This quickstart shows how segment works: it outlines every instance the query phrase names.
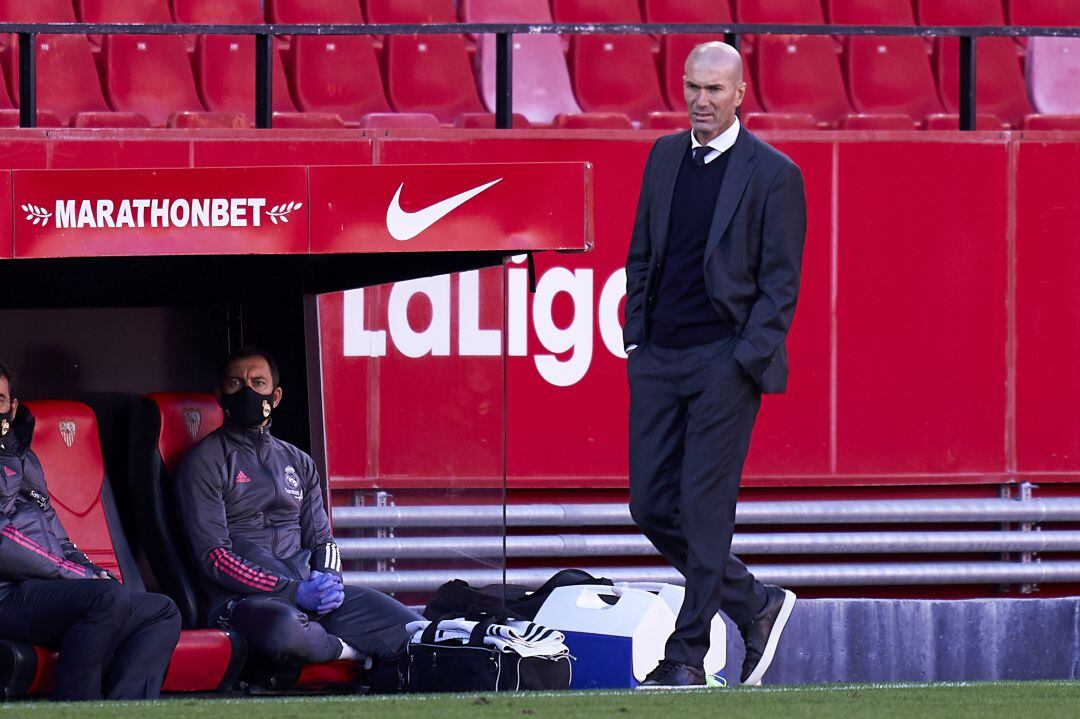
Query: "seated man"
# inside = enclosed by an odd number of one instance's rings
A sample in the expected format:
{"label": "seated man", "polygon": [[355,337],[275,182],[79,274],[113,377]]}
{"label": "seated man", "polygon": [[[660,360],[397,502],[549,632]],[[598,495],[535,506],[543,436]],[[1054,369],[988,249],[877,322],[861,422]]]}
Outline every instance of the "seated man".
{"label": "seated man", "polygon": [[283,397],[277,365],[271,356],[255,348],[244,348],[226,358],[218,396],[225,414],[225,424],[191,449],[182,462],[176,479],[179,507],[190,545],[203,573],[203,585],[209,597],[209,622],[236,628],[253,648],[282,664],[315,663],[344,658],[370,664],[370,660],[391,659],[404,653],[409,638],[404,625],[422,617],[392,598],[374,590],[342,585],[340,555],[331,533],[317,470],[311,456],[270,434],[271,416]]}
{"label": "seated man", "polygon": [[180,633],[180,615],[174,603],[164,595],[130,591],[106,571],[92,564],[70,540],[50,503],[42,465],[30,447],[35,423],[29,409],[18,404],[13,370],[0,363],[0,638],[21,641],[59,651],[52,699],[63,700],[138,699],[157,698]]}

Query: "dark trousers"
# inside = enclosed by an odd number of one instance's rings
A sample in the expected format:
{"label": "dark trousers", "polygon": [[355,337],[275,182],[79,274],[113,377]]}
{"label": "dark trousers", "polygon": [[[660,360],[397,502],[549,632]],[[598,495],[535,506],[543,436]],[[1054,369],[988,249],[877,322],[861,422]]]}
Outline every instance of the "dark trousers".
{"label": "dark trousers", "polygon": [[760,401],[760,390],[733,357],[734,337],[697,347],[671,350],[647,343],[632,351],[627,359],[630,390],[629,434],[630,510],[637,525],[670,564],[685,577],[685,598],[665,651],[666,658],[700,667],[709,647],[709,633],[712,617],[721,609],[739,626],[751,620],[766,602],[765,589],[730,551],[740,479]]}
{"label": "dark trousers", "polygon": [[34,580],[22,581],[0,604],[0,636],[41,646],[59,652],[54,678],[53,700],[142,699],[157,698],[180,633],[181,620],[175,604],[164,595],[130,591],[118,582],[110,580]]}
{"label": "dark trousers", "polygon": [[241,633],[251,647],[264,654],[273,662],[281,664],[316,663],[334,660],[341,652],[340,638],[363,655],[375,659],[388,659],[404,653],[409,639],[404,625],[423,618],[393,598],[375,590],[361,587],[345,586],[345,602],[338,608],[322,616],[310,614],[288,600],[275,597],[253,596],[242,599],[233,606],[228,624]]}

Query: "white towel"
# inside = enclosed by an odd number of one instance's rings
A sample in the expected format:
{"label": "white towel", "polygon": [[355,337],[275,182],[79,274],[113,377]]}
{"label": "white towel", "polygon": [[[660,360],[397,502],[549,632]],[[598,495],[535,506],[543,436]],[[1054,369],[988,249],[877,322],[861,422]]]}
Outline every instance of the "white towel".
{"label": "white towel", "polygon": [[[500,624],[492,624],[488,627],[484,637],[484,644],[505,651],[512,651],[522,656],[546,656],[551,657],[568,655],[569,651],[564,642],[565,637],[561,632],[530,622],[512,619]],[[441,620],[435,635],[435,641],[459,640],[467,644],[478,622],[460,619]],[[406,630],[411,633],[410,643],[420,643],[424,630],[430,625],[429,621],[416,621],[406,624]]]}

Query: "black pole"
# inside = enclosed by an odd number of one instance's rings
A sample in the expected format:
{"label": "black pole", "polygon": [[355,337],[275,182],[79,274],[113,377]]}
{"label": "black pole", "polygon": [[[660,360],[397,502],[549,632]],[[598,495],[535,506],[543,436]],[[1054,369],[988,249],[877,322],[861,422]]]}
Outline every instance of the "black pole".
{"label": "black pole", "polygon": [[508,33],[496,33],[496,127],[500,129],[512,129],[513,125],[512,92],[512,42],[513,35]]}
{"label": "black pole", "polygon": [[960,36],[960,130],[967,131],[976,129],[976,36]]}
{"label": "black pole", "polygon": [[21,32],[18,34],[19,46],[19,81],[20,103],[20,127],[27,128],[36,127],[36,43],[37,33]]}
{"label": "black pole", "polygon": [[740,50],[740,35],[736,33],[729,32],[724,34],[724,42],[730,45],[736,49],[736,50]]}
{"label": "black pole", "polygon": [[273,90],[272,84],[273,72],[273,37],[267,33],[260,33],[256,35],[255,108],[255,120],[257,128],[271,128],[272,124]]}

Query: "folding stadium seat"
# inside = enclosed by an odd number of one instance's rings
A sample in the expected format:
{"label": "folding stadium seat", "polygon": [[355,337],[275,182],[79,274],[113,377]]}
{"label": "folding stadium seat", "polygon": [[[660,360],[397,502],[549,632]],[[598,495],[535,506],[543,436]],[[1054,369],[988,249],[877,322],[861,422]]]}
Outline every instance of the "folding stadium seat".
{"label": "folding stadium seat", "polygon": [[275,129],[340,129],[345,127],[344,120],[337,113],[325,113],[300,112],[296,113],[273,113],[272,122]]}
{"label": "folding stadium seat", "polygon": [[299,24],[310,23],[364,23],[364,18],[358,0],[266,0],[265,4],[268,18],[271,22]]}
{"label": "folding stadium seat", "polygon": [[418,112],[393,112],[389,113],[369,113],[362,117],[359,125],[360,129],[436,129],[441,127],[439,119],[434,114]]}
{"label": "folding stadium seat", "polygon": [[[464,113],[458,116],[454,122],[454,127],[464,129],[496,129],[496,118],[494,113],[485,113]],[[525,116],[518,113],[513,113],[512,118],[512,129],[529,129],[532,125]]]}
{"label": "folding stadium seat", "polygon": [[[242,113],[253,121],[255,109],[255,39],[251,36],[229,35],[205,35],[198,38],[195,55],[195,69],[200,97],[207,110],[219,112]],[[296,112],[297,108],[292,101],[280,55],[275,50],[273,60],[273,93],[272,106],[274,112]]]}
{"label": "folding stadium seat", "polygon": [[391,35],[385,40],[384,50],[389,98],[396,111],[430,113],[448,124],[461,113],[482,112],[484,108],[477,93],[474,74],[469,64],[464,37],[460,35]]}
{"label": "folding stadium seat", "polygon": [[641,125],[641,129],[659,129],[676,131],[689,129],[689,119],[686,112],[655,112],[649,114]]}
{"label": "folding stadium seat", "polygon": [[552,0],[552,15],[557,23],[638,23],[642,21],[641,11],[637,0]]}
{"label": "folding stadium seat", "polygon": [[168,128],[183,129],[248,129],[253,125],[244,113],[224,112],[214,112],[177,112],[169,116],[167,123]]}
{"label": "folding stadium seat", "polygon": [[630,130],[634,129],[633,124],[628,116],[622,113],[612,112],[587,112],[575,114],[560,114],[555,117],[553,125],[558,129],[579,129]]}
{"label": "folding stadium seat", "polygon": [[77,22],[76,17],[71,0],[0,0],[0,22]]}
{"label": "folding stadium seat", "polygon": [[825,20],[819,0],[734,0],[733,4],[736,17],[740,23],[815,24],[824,24]]}
{"label": "folding stadium seat", "polygon": [[[33,446],[44,468],[54,509],[72,539],[93,563],[114,573],[128,587],[141,591],[144,586],[120,524],[109,480],[105,473],[95,414],[84,403],[64,401],[41,401],[29,403],[36,418]],[[209,691],[231,688],[246,657],[246,646],[238,634],[217,629],[185,629],[173,654],[163,689],[167,691]],[[55,655],[25,644],[3,640],[0,657],[16,657],[15,663],[0,662],[0,691],[7,696],[48,692]]]}
{"label": "folding stadium seat", "polygon": [[648,113],[668,109],[664,101],[653,61],[651,41],[646,35],[582,35],[571,38],[571,74],[578,103],[587,112],[613,112],[626,114],[637,120],[643,120]]}
{"label": "folding stadium seat", "polygon": [[655,23],[726,23],[731,22],[733,18],[727,0],[642,0],[642,13],[646,22]]}
{"label": "folding stadium seat", "polygon": [[261,0],[229,0],[225,3],[220,0],[172,0],[173,14],[177,23],[204,24],[258,24],[264,22],[264,17]]}
{"label": "folding stadium seat", "polygon": [[[1024,116],[1032,112],[1015,45],[1009,37],[984,37],[977,40],[976,79],[976,112],[994,115],[1014,127],[1019,127],[1022,123]],[[953,113],[959,112],[959,38],[939,38],[935,44],[935,56],[940,98],[947,111]]]}
{"label": "folding stadium seat", "polygon": [[805,113],[813,115],[820,124],[836,125],[843,116],[853,111],[845,90],[834,42],[831,38],[824,36],[771,35],[758,37],[754,53],[754,61],[757,96],[768,112]]}
{"label": "folding stadium seat", "polygon": [[[37,102],[39,109],[53,112],[62,124],[86,127],[88,122],[97,127],[113,127],[148,126],[148,122],[142,115],[111,111],[105,100],[90,44],[85,35],[40,35],[37,41]],[[7,55],[9,77],[17,78],[19,70],[17,38],[12,38]],[[19,100],[19,89],[17,80],[11,83],[15,100]],[[93,113],[93,119],[80,119],[85,113]]]}
{"label": "folding stadium seat", "polygon": [[365,0],[366,17],[370,23],[430,23],[434,24],[453,23],[457,20],[453,0]]}
{"label": "folding stadium seat", "polygon": [[851,114],[842,119],[838,129],[845,130],[874,130],[903,131],[918,130],[918,123],[907,114]]}
{"label": "folding stadium seat", "polygon": [[949,0],[945,2],[938,0],[916,0],[919,21],[921,25],[940,26],[954,25],[963,26],[981,26],[1006,25],[1001,0]]}
{"label": "folding stadium seat", "polygon": [[102,49],[107,96],[114,110],[137,112],[147,116],[154,126],[164,126],[173,112],[200,112],[204,109],[198,97],[183,38],[178,36],[112,35],[105,37]]}
{"label": "folding stadium seat", "polygon": [[[959,114],[938,113],[927,116],[922,129],[930,131],[959,131]],[[981,131],[999,131],[1008,129],[1001,119],[994,115],[983,113],[976,113],[975,129]]]}
{"label": "folding stadium seat", "polygon": [[818,130],[817,120],[813,115],[806,113],[750,113],[745,116],[742,121],[747,128],[755,131],[780,130]]}
{"label": "folding stadium seat", "polygon": [[172,23],[173,19],[168,0],[75,0],[78,16],[82,22],[91,23],[144,23],[165,24]]}
{"label": "folding stadium seat", "polygon": [[852,37],[847,39],[844,60],[852,104],[860,113],[905,114],[920,124],[928,114],[942,113],[926,45],[920,37]]}
{"label": "folding stadium seat", "polygon": [[[576,113],[581,111],[573,92],[560,38],[554,35],[518,35],[513,37],[513,110],[526,116],[533,124],[549,124],[556,114]],[[488,110],[494,111],[496,107],[495,48],[495,37],[487,33],[478,38],[477,61],[480,68],[480,83],[481,95]]]}
{"label": "folding stadium seat", "polygon": [[[848,25],[915,25],[915,20],[910,0],[825,0],[830,23]],[[942,0],[935,0],[940,5]]]}
{"label": "folding stadium seat", "polygon": [[1063,131],[1080,132],[1080,114],[1066,115],[1042,115],[1034,114],[1026,116],[1023,126],[1023,130],[1040,131],[1051,131],[1056,130]]}
{"label": "folding stadium seat", "polygon": [[357,122],[362,115],[372,112],[390,112],[391,108],[386,98],[373,40],[367,36],[296,36],[293,41],[288,58],[289,73],[293,97],[302,111],[329,112],[340,114],[347,122]]}
{"label": "folding stadium seat", "polygon": [[1064,26],[1080,26],[1080,4],[1073,0],[1006,0],[1009,11],[1009,21],[1010,25],[1037,27]]}
{"label": "folding stadium seat", "polygon": [[[176,511],[173,483],[176,470],[184,454],[199,441],[219,427],[223,421],[222,410],[212,395],[198,393],[153,393],[141,400],[132,417],[129,466],[132,496],[138,509],[139,529],[150,565],[155,572],[162,590],[176,602],[185,629],[203,626],[205,605],[197,579],[199,570],[184,538],[184,530]],[[355,663],[330,662],[325,664],[275,671],[275,688],[292,686],[309,688],[355,684]]]}
{"label": "folding stadium seat", "polygon": [[1032,101],[1040,113],[1061,115],[1080,114],[1080,38],[1034,37],[1029,44],[1026,68],[1028,85]]}
{"label": "folding stadium seat", "polygon": [[[686,58],[694,47],[701,43],[713,41],[723,41],[723,36],[687,34],[689,35],[665,35],[661,41],[661,80],[665,99],[672,110],[680,110],[685,108],[683,85]],[[744,64],[744,80],[749,85],[742,107],[744,112],[754,112],[762,110],[752,88],[751,70],[753,53],[751,48],[745,46],[743,50]]]}

